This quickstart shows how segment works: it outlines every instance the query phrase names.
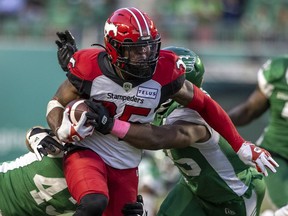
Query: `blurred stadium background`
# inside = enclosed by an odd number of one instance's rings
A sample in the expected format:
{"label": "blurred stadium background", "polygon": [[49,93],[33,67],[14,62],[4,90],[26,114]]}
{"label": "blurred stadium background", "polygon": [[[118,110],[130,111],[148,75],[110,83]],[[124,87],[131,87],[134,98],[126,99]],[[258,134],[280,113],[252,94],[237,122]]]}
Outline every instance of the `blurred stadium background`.
{"label": "blurred stadium background", "polygon": [[[251,0],[148,0],[144,1],[138,0],[51,0],[47,1],[37,0],[0,0],[0,68],[1,72],[0,87],[1,108],[0,117],[0,161],[11,160],[27,151],[24,143],[26,130],[35,125],[47,126],[45,119],[47,101],[51,98],[59,84],[65,79],[65,75],[57,64],[55,39],[57,31],[63,31],[68,29],[74,34],[79,48],[87,47],[96,42],[103,43],[103,30],[104,22],[115,9],[126,6],[135,6],[149,14],[155,22],[162,37],[162,47],[173,45],[184,46],[198,53],[204,63],[206,71],[204,88],[227,110],[244,100],[255,88],[257,70],[268,58],[287,53],[288,43],[288,0]],[[240,133],[248,140],[256,141],[267,121],[266,115],[244,128],[239,128]]]}

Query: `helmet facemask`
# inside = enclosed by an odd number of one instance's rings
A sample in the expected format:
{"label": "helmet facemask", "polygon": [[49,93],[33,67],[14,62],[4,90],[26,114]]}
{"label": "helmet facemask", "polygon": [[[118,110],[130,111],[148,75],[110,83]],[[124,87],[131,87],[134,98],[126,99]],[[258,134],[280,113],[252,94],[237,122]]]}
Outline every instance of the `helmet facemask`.
{"label": "helmet facemask", "polygon": [[117,73],[123,80],[146,80],[152,77],[155,71],[159,55],[161,42],[161,38],[154,23],[148,15],[133,7],[128,8],[121,8],[114,12],[107,20],[104,27],[104,40],[109,58]]}
{"label": "helmet facemask", "polygon": [[159,38],[155,40],[141,40],[137,43],[133,42],[128,39],[121,43],[113,43],[118,46],[118,49],[114,47],[117,51],[118,56],[114,65],[119,71],[121,78],[127,80],[144,79],[148,79],[152,77],[155,71],[159,56],[160,47],[161,43]]}

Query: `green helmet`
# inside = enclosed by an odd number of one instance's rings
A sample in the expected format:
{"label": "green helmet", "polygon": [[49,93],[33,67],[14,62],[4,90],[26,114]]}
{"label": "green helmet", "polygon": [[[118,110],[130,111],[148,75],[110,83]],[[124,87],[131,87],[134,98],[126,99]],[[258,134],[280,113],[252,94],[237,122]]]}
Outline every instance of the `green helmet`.
{"label": "green helmet", "polygon": [[205,71],[204,66],[201,60],[197,54],[190,50],[186,48],[173,46],[171,46],[163,48],[163,50],[169,50],[173,52],[179,56],[185,64],[186,66],[186,71],[185,76],[186,74],[186,79],[191,82],[195,85],[200,88],[202,84],[204,73]]}

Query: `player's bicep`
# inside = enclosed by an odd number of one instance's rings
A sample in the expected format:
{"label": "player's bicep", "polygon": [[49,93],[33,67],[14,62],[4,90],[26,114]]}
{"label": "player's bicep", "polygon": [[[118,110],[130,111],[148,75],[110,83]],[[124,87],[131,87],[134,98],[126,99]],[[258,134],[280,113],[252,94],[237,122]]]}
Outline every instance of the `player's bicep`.
{"label": "player's bicep", "polygon": [[269,102],[266,97],[260,90],[259,88],[256,88],[246,101],[244,103],[240,104],[232,109],[228,112],[229,116],[235,125],[239,126],[247,124],[253,120],[253,119],[257,118],[263,114],[269,107]]}
{"label": "player's bicep", "polygon": [[192,99],[194,94],[193,92],[193,88],[194,88],[193,84],[186,80],[185,81],[181,89],[175,94],[171,97],[172,99],[185,106],[186,106],[190,103]]}
{"label": "player's bicep", "polygon": [[54,100],[55,99],[64,106],[65,106],[71,101],[80,98],[80,97],[77,90],[68,79],[62,83],[56,92],[54,96]]}
{"label": "player's bicep", "polygon": [[64,107],[71,101],[79,98],[79,96],[76,89],[69,81],[70,80],[65,80],[60,86],[54,96],[53,99],[48,102],[46,115],[46,119],[48,124],[51,129],[55,132],[57,128],[61,125],[63,115]]}
{"label": "player's bicep", "polygon": [[174,146],[171,147],[176,148],[178,148],[187,147],[192,145],[197,142],[203,142],[207,141],[210,137],[210,134],[208,130],[205,125],[195,124],[190,122],[182,121],[177,121],[173,123],[173,127],[175,128],[177,132],[175,138],[175,142]]}
{"label": "player's bicep", "polygon": [[269,106],[269,100],[267,98],[260,89],[258,86],[248,99],[248,105],[251,111],[252,109],[254,113],[254,116],[258,117],[259,116],[267,110],[268,110]]}

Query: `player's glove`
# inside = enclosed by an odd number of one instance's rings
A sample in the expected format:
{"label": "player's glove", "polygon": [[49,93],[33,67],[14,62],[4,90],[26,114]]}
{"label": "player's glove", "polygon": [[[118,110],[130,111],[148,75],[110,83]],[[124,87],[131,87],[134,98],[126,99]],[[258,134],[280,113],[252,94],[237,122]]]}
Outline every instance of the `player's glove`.
{"label": "player's glove", "polygon": [[59,64],[64,71],[68,71],[68,64],[72,56],[78,49],[74,38],[70,31],[66,30],[65,32],[58,32],[56,33],[59,39],[60,40],[56,40],[55,42],[58,47],[57,55]]}
{"label": "player's glove", "polygon": [[148,212],[145,210],[142,196],[140,195],[137,196],[137,201],[134,203],[129,203],[125,204],[123,208],[122,209],[122,214],[125,216],[148,216]]}
{"label": "player's glove", "polygon": [[56,137],[53,133],[52,130],[43,128],[44,127],[37,126],[32,128],[27,132],[26,137],[26,144],[28,148],[31,152],[34,152],[36,156],[39,161],[42,160],[43,156],[47,156],[49,154],[58,154],[65,149],[64,148],[56,139]]}
{"label": "player's glove", "polygon": [[85,102],[89,107],[92,111],[93,112],[87,112],[87,114],[86,114],[88,121],[86,122],[92,125],[93,125],[96,130],[105,135],[106,134],[110,133],[113,127],[114,123],[114,119],[110,117],[109,112],[101,103],[98,103],[91,100],[86,100]]}
{"label": "player's glove", "polygon": [[61,141],[66,143],[68,142],[72,142],[79,141],[83,139],[88,136],[92,135],[94,128],[92,125],[87,125],[86,123],[87,119],[86,114],[88,112],[83,112],[80,119],[77,124],[72,124],[69,118],[69,107],[67,107],[63,113],[63,117],[62,122],[60,126],[56,131],[57,131],[57,135],[60,140]]}
{"label": "player's glove", "polygon": [[264,174],[264,176],[268,176],[268,173],[266,167],[270,169],[273,173],[277,173],[275,167],[279,167],[278,163],[273,159],[268,151],[253,144],[249,142],[245,142],[238,151],[237,153],[239,157],[245,164],[256,168],[260,173]]}

